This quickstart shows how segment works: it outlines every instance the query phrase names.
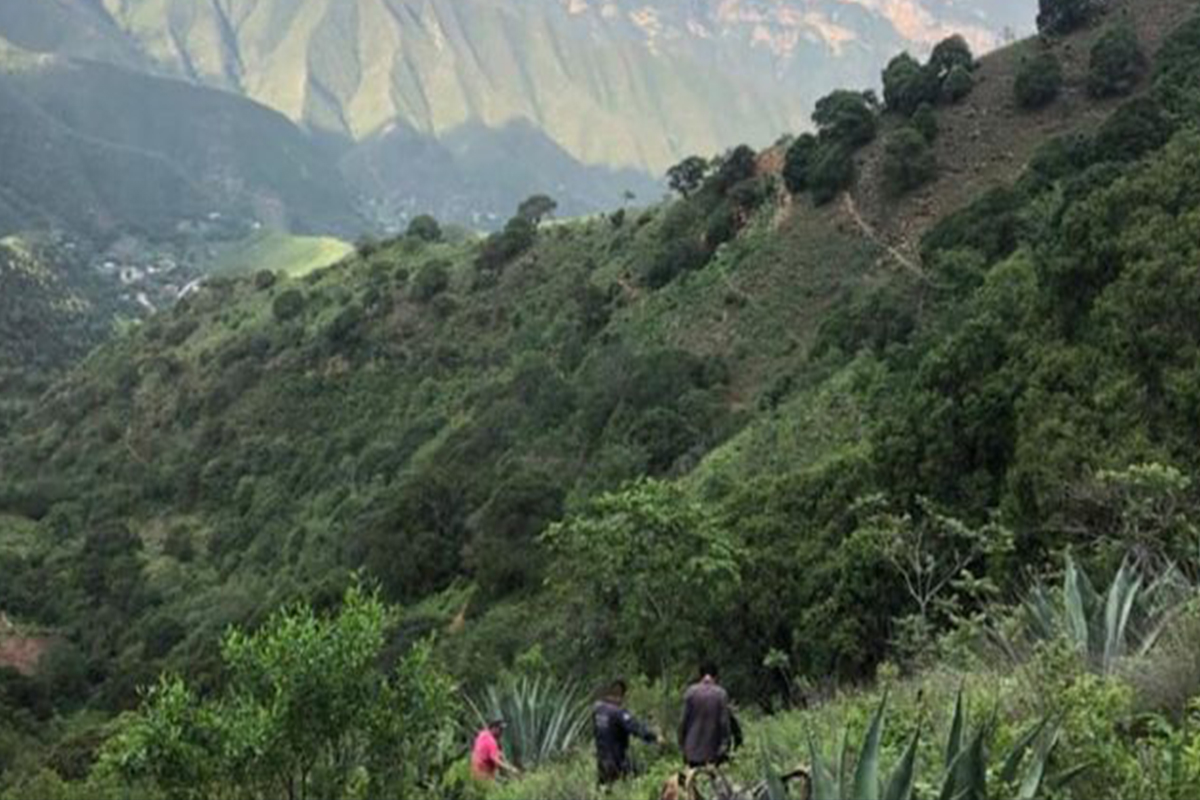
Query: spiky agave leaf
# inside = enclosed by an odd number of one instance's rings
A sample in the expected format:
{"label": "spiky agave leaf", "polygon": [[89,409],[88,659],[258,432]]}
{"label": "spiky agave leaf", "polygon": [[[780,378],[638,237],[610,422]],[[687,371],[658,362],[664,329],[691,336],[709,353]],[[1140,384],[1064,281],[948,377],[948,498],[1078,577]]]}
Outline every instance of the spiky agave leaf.
{"label": "spiky agave leaf", "polygon": [[888,697],[886,691],[880,704],[874,714],[861,746],[850,796],[851,800],[879,800],[880,784],[879,767],[883,722]]}
{"label": "spiky agave leaf", "polygon": [[1130,560],[1126,557],[1112,582],[1106,597],[1104,620],[1104,647],[1101,659],[1101,670],[1103,674],[1110,674],[1118,659],[1124,654],[1129,618],[1142,585],[1142,578],[1134,574]]}
{"label": "spiky agave leaf", "polygon": [[1062,592],[1062,601],[1065,618],[1065,630],[1072,644],[1083,657],[1087,658],[1091,650],[1091,642],[1087,592],[1085,588],[1086,577],[1082,575],[1073,558],[1069,554],[1066,559],[1066,567]]}
{"label": "spiky agave leaf", "polygon": [[907,747],[902,757],[893,770],[888,780],[883,796],[883,800],[910,800],[913,792],[916,772],[915,768],[916,758],[920,735],[920,727],[918,727],[911,738]]}
{"label": "spiky agave leaf", "polygon": [[760,759],[763,776],[763,784],[765,788],[765,793],[758,795],[757,800],[788,800],[788,794],[782,775],[775,765],[775,761],[769,749],[767,742],[763,740],[760,747]]}
{"label": "spiky agave leaf", "polygon": [[961,684],[956,697],[955,707],[945,753],[945,766],[948,771],[962,749],[964,722],[963,688]]}
{"label": "spiky agave leaf", "polygon": [[1048,760],[1051,752],[1057,743],[1060,731],[1058,723],[1044,726],[1022,780],[1018,790],[1017,800],[1034,800],[1041,788]]}
{"label": "spiky agave leaf", "polygon": [[822,752],[815,740],[810,733],[809,744],[811,765],[812,800],[843,800],[840,796],[840,787],[832,769],[826,761]]}

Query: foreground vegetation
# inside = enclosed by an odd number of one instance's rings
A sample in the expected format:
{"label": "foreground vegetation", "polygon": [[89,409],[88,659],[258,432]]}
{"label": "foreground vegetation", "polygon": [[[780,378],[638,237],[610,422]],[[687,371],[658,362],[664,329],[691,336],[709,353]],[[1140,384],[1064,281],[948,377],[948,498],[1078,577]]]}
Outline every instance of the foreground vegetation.
{"label": "foreground vegetation", "polygon": [[[432,224],[297,280],[266,274],[210,281],[197,295],[98,352],[18,422],[0,448],[0,609],[59,635],[35,676],[4,675],[0,764],[18,796],[101,790],[244,796],[376,796],[415,788],[448,797],[471,792],[458,759],[477,708],[533,686],[560,685],[569,704],[612,675],[638,676],[634,705],[669,732],[678,694],[700,657],[716,658],[752,720],[750,745],[733,769],[745,781],[797,760],[827,764],[828,786],[860,771],[826,750],[846,728],[860,739],[888,693],[877,735],[880,777],[912,754],[914,794],[931,797],[961,777],[975,796],[1010,796],[1024,785],[1055,797],[1188,797],[1198,791],[1191,701],[1199,688],[1190,575],[1195,577],[1200,363],[1195,322],[1200,206],[1200,17],[1135,70],[1111,69],[1127,99],[1099,125],[1042,145],[1020,177],[933,225],[922,241],[920,264],[903,262],[831,200],[857,159],[930,154],[873,138],[882,129],[937,135],[904,92],[938,94],[925,115],[955,115],[963,97],[942,83],[969,70],[958,43],[894,71],[883,108],[866,93],[838,93],[820,105],[814,138],[796,140],[780,177],[748,147],[674,171],[678,202],[576,223],[547,226],[553,202],[535,197],[485,243],[444,239]],[[500,797],[592,797],[591,765],[583,748],[509,743],[550,760]],[[671,751],[646,753],[651,772],[627,791],[644,798],[675,765]],[[303,727],[297,698],[325,696],[320,733]],[[966,707],[961,746],[951,747],[959,685]],[[1121,58],[1096,57],[1101,78]],[[1011,770],[995,754],[1021,754]]]}

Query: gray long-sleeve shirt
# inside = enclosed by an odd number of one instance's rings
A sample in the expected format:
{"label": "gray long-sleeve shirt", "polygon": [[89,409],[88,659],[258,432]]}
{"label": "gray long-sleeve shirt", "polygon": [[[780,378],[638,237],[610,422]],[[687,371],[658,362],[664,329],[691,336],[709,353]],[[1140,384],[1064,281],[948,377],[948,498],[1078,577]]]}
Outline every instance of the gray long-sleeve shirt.
{"label": "gray long-sleeve shirt", "polygon": [[727,756],[734,734],[736,723],[731,714],[727,691],[710,679],[704,679],[688,688],[684,697],[684,712],[679,734],[679,743],[686,763],[693,766],[707,765],[720,762]]}

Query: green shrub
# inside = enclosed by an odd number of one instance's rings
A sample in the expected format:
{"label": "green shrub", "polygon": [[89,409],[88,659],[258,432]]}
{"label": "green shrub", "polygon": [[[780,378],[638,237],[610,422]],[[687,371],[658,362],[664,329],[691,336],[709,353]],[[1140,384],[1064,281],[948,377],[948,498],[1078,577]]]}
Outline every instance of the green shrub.
{"label": "green shrub", "polygon": [[690,156],[668,169],[666,174],[670,188],[682,197],[686,198],[702,184],[710,168],[708,161],[700,156]]}
{"label": "green shrub", "polygon": [[939,133],[939,126],[936,112],[932,104],[923,103],[912,116],[911,126],[921,133],[927,143],[932,144]]}
{"label": "green shrub", "polygon": [[429,243],[441,241],[443,235],[441,227],[437,220],[432,215],[424,214],[411,219],[407,229],[407,236],[416,239]]}
{"label": "green shrub", "polygon": [[931,54],[928,66],[934,70],[939,79],[944,81],[955,69],[965,70],[968,74],[975,68],[975,60],[969,44],[962,36],[957,34],[946,38],[936,45]]}
{"label": "green shrub", "polygon": [[891,194],[900,195],[916,189],[934,178],[937,170],[935,159],[925,137],[916,128],[907,126],[897,130],[888,136],[885,146],[882,170],[886,187]]}
{"label": "green shrub", "polygon": [[1160,103],[1152,95],[1133,99],[1125,103],[1105,121],[1095,139],[1093,156],[1097,161],[1133,161],[1164,146],[1176,131],[1175,124]]}
{"label": "green shrub", "polygon": [[519,215],[510,219],[503,230],[488,237],[480,248],[476,258],[476,265],[479,269],[487,271],[498,271],[510,262],[530,249],[536,240],[538,223],[528,216]]}
{"label": "green shrub", "polygon": [[944,102],[952,104],[959,102],[968,96],[974,90],[975,80],[970,69],[955,65],[942,82],[942,98]]}
{"label": "green shrub", "polygon": [[255,273],[253,280],[253,284],[256,290],[263,291],[270,289],[277,283],[278,278],[275,273],[269,270],[261,270]]}
{"label": "green shrub", "polygon": [[433,260],[422,265],[413,278],[410,291],[414,300],[424,303],[429,301],[449,288],[450,282],[449,266],[447,262],[440,260]]}
{"label": "green shrub", "polygon": [[1092,47],[1088,80],[1088,92],[1092,97],[1101,98],[1125,95],[1131,92],[1146,70],[1147,62],[1133,28],[1127,25],[1118,25],[1107,30]]}
{"label": "green shrub", "polygon": [[222,696],[205,700],[181,679],[164,676],[146,695],[140,710],[122,719],[117,735],[108,742],[101,757],[101,770],[122,778],[130,786],[150,785],[172,799],[230,796],[309,796],[336,799],[364,796],[414,796],[437,784],[456,753],[453,748],[457,705],[455,685],[436,667],[428,644],[415,647],[400,662],[393,677],[381,674],[378,663],[394,612],[360,587],[348,589],[335,616],[322,617],[306,606],[291,607],[272,616],[254,635],[235,629],[226,634],[221,650],[230,680]]}
{"label": "green shrub", "polygon": [[845,189],[852,185],[855,177],[855,166],[850,150],[839,144],[822,144],[815,153],[808,182],[813,194],[814,202],[824,204],[833,200]]}
{"label": "green shrub", "polygon": [[277,295],[272,304],[273,317],[280,322],[285,322],[296,318],[302,314],[305,308],[305,297],[299,289],[289,289]]}
{"label": "green shrub", "polygon": [[1088,22],[1101,7],[1103,0],[1039,0],[1039,12],[1037,21],[1039,32],[1056,35],[1068,33]]}
{"label": "green shrub", "polygon": [[941,81],[935,69],[925,67],[908,53],[902,53],[891,60],[883,72],[884,102],[887,110],[908,117],[923,103],[937,103],[941,89]]}
{"label": "green shrub", "polygon": [[754,150],[748,146],[743,144],[732,149],[721,158],[716,172],[711,179],[712,186],[718,194],[725,196],[733,187],[753,178],[756,171],[756,155]]}
{"label": "green shrub", "polygon": [[820,137],[824,141],[840,144],[848,148],[861,147],[874,139],[877,131],[877,121],[875,112],[864,93],[845,90],[838,90],[818,100],[812,118],[817,125]]}
{"label": "green shrub", "polygon": [[786,187],[792,194],[798,194],[808,189],[810,172],[819,146],[818,137],[809,133],[799,135],[794,142],[790,145],[786,154],[783,174]]}
{"label": "green shrub", "polygon": [[1195,117],[1200,116],[1200,87],[1196,87],[1195,76],[1200,73],[1200,15],[1195,15],[1169,35],[1156,54],[1154,60],[1155,91],[1165,106],[1175,113]]}
{"label": "green shrub", "polygon": [[1063,83],[1063,74],[1060,61],[1053,53],[1046,51],[1022,62],[1015,79],[1014,90],[1016,101],[1019,107],[1028,110],[1035,110],[1047,106],[1059,96]]}

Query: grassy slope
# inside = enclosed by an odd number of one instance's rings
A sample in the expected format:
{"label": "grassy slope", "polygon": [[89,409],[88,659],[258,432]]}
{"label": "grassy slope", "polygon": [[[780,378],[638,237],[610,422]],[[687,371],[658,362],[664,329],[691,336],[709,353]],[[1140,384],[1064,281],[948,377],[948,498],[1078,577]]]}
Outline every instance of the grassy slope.
{"label": "grassy slope", "polygon": [[[988,189],[1013,182],[1023,171],[1037,148],[1050,138],[1067,134],[1093,132],[1124,99],[1097,102],[1086,95],[1086,84],[1091,46],[1108,24],[1132,21],[1145,53],[1154,53],[1164,38],[1193,13],[1195,5],[1177,0],[1116,0],[1100,24],[1061,40],[1028,39],[981,59],[974,90],[961,104],[938,111],[939,134],[932,147],[940,170],[936,180],[897,200],[882,191],[883,136],[858,155],[861,178],[850,194],[865,220],[887,243],[915,259],[922,236],[943,217],[964,207]],[[1060,98],[1045,108],[1033,113],[1017,109],[1013,94],[1013,81],[1022,61],[1045,46],[1058,56],[1064,68],[1065,86]],[[1138,92],[1149,90],[1144,83]]]}
{"label": "grassy slope", "polygon": [[278,231],[265,231],[223,249],[207,267],[212,274],[244,274],[264,270],[283,273],[291,277],[302,277],[315,270],[332,265],[353,252],[353,248],[341,240],[331,237],[289,235]]}

